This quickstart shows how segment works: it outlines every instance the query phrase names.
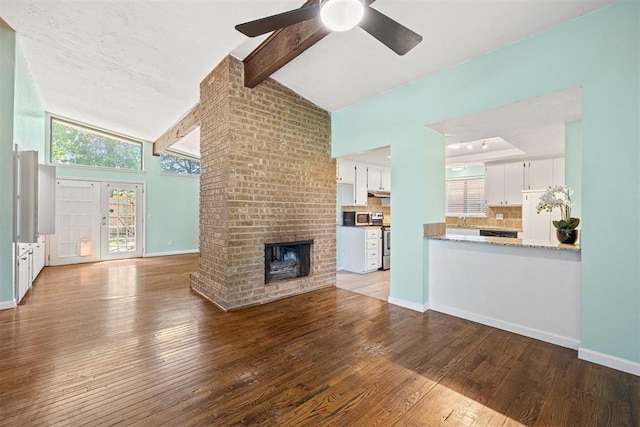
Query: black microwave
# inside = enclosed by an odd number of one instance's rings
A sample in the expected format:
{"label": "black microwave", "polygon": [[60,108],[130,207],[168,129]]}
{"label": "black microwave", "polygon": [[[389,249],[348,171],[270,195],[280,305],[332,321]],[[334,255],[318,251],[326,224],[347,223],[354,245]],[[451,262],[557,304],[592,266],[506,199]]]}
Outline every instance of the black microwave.
{"label": "black microwave", "polygon": [[366,226],[371,225],[371,217],[369,212],[343,212],[343,226]]}

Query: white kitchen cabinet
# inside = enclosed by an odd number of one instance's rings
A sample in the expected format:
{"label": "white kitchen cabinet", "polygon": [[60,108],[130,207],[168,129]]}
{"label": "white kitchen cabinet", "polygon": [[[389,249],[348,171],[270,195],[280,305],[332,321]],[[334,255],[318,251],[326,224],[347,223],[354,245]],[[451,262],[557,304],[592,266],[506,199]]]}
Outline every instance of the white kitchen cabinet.
{"label": "white kitchen cabinet", "polygon": [[516,206],[521,205],[522,201],[523,179],[523,162],[513,162],[511,163],[487,165],[485,169],[485,188],[486,204],[489,206]]}
{"label": "white kitchen cabinet", "polygon": [[544,191],[540,190],[527,190],[522,192],[523,201],[522,216],[522,238],[527,239],[547,241],[555,241],[555,228],[552,223],[553,220],[560,220],[560,214],[558,209],[551,212],[543,211],[538,213],[536,207]]}
{"label": "white kitchen cabinet", "polygon": [[32,282],[31,277],[32,276],[31,269],[32,264],[31,261],[30,246],[20,244],[18,252],[18,258],[16,264],[16,270],[17,288],[18,292],[16,302],[19,303],[30,288]]}
{"label": "white kitchen cabinet", "polygon": [[542,159],[538,160],[533,160],[525,162],[525,190],[544,190],[553,184],[553,175],[554,163],[553,159]]}
{"label": "white kitchen cabinet", "polygon": [[525,190],[544,190],[550,187],[561,186],[565,184],[564,176],[565,172],[564,167],[564,157],[557,158],[525,161]]}
{"label": "white kitchen cabinet", "polygon": [[564,156],[559,158],[553,158],[553,181],[551,186],[565,186],[565,167]]}
{"label": "white kitchen cabinet", "polygon": [[391,189],[391,175],[390,168],[386,167],[382,167],[384,168],[381,168],[381,190],[386,191],[390,191]]}
{"label": "white kitchen cabinet", "polygon": [[380,268],[381,232],[381,228],[377,227],[342,227],[341,233],[342,237],[342,246],[343,254],[342,258],[344,271],[352,272],[362,274],[378,270]]}
{"label": "white kitchen cabinet", "polygon": [[354,162],[339,160],[337,162],[337,182],[342,183],[355,184],[355,169],[356,165]]}
{"label": "white kitchen cabinet", "polygon": [[37,242],[31,245],[32,252],[31,255],[32,259],[31,278],[31,282],[35,281],[35,280],[45,265],[45,241],[43,236],[40,236]]}
{"label": "white kitchen cabinet", "polygon": [[390,168],[378,166],[370,165],[367,168],[367,186],[368,190],[373,191],[390,191]]}
{"label": "white kitchen cabinet", "polygon": [[367,166],[367,186],[368,190],[375,191],[379,191],[381,188],[381,167],[377,166]]}
{"label": "white kitchen cabinet", "polygon": [[367,167],[364,165],[354,163],[354,182],[342,186],[342,206],[366,206],[368,193],[367,188]]}

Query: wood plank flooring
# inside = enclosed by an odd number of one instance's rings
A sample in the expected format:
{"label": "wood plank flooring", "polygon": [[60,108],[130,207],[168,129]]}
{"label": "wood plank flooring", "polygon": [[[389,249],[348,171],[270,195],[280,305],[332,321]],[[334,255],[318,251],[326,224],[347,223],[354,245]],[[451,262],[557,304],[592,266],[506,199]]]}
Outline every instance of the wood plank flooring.
{"label": "wood plank flooring", "polygon": [[189,290],[189,274],[197,269],[197,255],[187,255],[46,268],[18,309],[0,311],[0,426],[75,425],[159,425],[406,426],[517,425],[564,426],[638,426],[640,422],[640,378],[576,359],[577,352],[435,312],[419,313],[341,289],[327,288],[267,304],[226,313]]}
{"label": "wood plank flooring", "polygon": [[386,301],[388,300],[389,292],[390,270],[378,271],[366,274],[360,274],[343,271],[337,272],[337,276],[336,287]]}

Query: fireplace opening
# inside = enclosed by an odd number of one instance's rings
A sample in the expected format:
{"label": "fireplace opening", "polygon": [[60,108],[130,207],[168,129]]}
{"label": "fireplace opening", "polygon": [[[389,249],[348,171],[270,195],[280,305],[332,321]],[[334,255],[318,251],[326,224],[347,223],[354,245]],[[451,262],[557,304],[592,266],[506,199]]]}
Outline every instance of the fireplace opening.
{"label": "fireplace opening", "polygon": [[275,243],[265,244],[265,284],[277,281],[300,277],[308,276],[310,272],[311,256],[311,247],[313,240],[308,241]]}

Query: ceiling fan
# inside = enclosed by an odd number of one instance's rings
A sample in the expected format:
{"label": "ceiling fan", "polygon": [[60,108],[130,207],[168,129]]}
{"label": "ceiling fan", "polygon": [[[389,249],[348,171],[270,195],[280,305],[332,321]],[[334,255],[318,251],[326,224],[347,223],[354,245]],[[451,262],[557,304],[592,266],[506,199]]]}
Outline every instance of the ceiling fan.
{"label": "ceiling fan", "polygon": [[319,0],[310,5],[278,14],[236,25],[236,30],[248,36],[253,37],[319,17],[326,27],[334,31],[346,31],[358,25],[363,29],[399,55],[404,55],[422,41],[423,37],[369,6],[372,0]]}

